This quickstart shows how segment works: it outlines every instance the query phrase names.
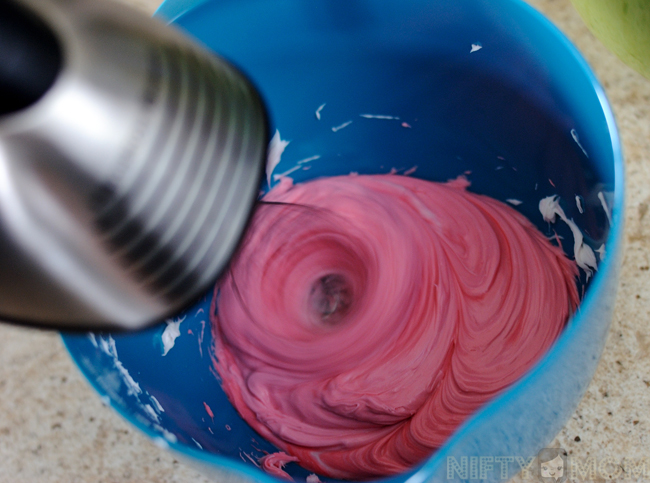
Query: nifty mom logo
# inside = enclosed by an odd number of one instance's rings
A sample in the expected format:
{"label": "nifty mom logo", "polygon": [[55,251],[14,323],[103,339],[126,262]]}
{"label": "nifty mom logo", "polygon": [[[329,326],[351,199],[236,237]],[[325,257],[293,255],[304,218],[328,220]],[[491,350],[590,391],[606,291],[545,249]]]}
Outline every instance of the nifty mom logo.
{"label": "nifty mom logo", "polygon": [[447,457],[447,479],[474,480],[492,480],[501,479],[505,481],[520,472],[522,480],[531,480],[543,483],[564,483],[568,479],[573,481],[631,479],[650,478],[650,461],[645,459],[635,461],[625,458],[620,460],[610,457],[601,458],[591,457],[583,458],[573,457],[569,460],[567,453],[563,448],[545,448],[540,451],[537,456],[532,457],[514,456],[475,456]]}
{"label": "nifty mom logo", "polygon": [[536,457],[525,458],[521,456],[462,456],[458,458],[451,456],[447,456],[447,479],[453,479],[458,478],[464,480],[470,479],[475,480],[495,479],[495,472],[501,479],[505,480],[513,475],[513,470],[509,465],[515,465],[515,471],[529,472],[529,468],[533,463]]}

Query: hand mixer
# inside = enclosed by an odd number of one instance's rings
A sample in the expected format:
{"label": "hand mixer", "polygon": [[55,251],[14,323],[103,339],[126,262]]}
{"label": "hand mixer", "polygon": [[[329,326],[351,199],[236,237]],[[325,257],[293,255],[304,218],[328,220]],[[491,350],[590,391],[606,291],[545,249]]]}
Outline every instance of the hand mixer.
{"label": "hand mixer", "polygon": [[158,21],[106,0],[2,0],[0,7],[0,320],[64,329],[137,329],[172,315],[206,292],[232,257],[255,204],[263,174],[269,127],[263,103],[251,83],[234,67]]}

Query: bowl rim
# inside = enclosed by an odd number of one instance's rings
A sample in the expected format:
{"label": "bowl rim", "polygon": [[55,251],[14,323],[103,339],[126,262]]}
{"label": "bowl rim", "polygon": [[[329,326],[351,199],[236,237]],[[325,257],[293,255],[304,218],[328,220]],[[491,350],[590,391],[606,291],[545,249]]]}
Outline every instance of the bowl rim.
{"label": "bowl rim", "polygon": [[[492,416],[500,406],[516,398],[529,381],[536,378],[560,354],[567,350],[575,336],[589,322],[586,315],[596,304],[606,281],[619,269],[620,259],[616,256],[607,256],[600,264],[589,289],[580,305],[584,309],[575,313],[560,336],[542,358],[517,381],[477,411],[455,430],[443,446],[422,463],[407,472],[371,480],[376,481],[389,481],[397,477],[412,483],[420,483],[430,478],[437,470],[455,444]],[[623,242],[625,203],[625,166],[620,136],[613,111],[603,88],[588,63],[577,48],[559,28],[537,9],[523,0],[501,0],[522,9],[559,41],[586,76],[596,94],[606,122],[613,152],[614,182],[614,194],[610,230],[606,242],[609,253],[622,254]],[[148,436],[159,446],[173,450],[191,464],[198,464],[204,468],[225,470],[262,483],[276,483],[284,481],[248,464],[226,457],[201,450],[186,444],[168,440],[108,398],[109,406],[130,423]],[[212,0],[164,0],[153,15],[168,23],[172,23],[183,15]],[[105,393],[102,389],[70,351],[65,335],[61,335],[64,345],[75,364],[95,391],[100,394]]]}

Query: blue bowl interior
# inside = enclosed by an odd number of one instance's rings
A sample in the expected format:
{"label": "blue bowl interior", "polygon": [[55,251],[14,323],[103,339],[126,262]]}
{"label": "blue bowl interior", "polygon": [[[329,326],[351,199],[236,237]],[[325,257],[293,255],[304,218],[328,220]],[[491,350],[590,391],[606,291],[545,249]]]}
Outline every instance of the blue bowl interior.
{"label": "blue bowl interior", "polygon": [[[553,411],[530,407],[546,425],[544,430],[502,436],[490,454],[535,451],[549,441],[575,407],[596,365],[563,359],[576,343],[584,349],[576,357],[595,361],[602,347],[611,309],[599,307],[600,318],[587,329],[585,320],[596,310],[597,293],[613,291],[601,278],[614,279],[621,227],[622,191],[622,161],[612,114],[592,73],[568,41],[539,14],[518,0],[388,0],[376,3],[369,0],[228,0],[197,2],[190,8],[175,7],[171,0],[160,11],[170,17],[177,9],[176,25],[242,69],[261,90],[275,128],[289,143],[275,174],[301,166],[290,174],[296,182],[339,174],[403,172],[417,166],[414,176],[441,182],[466,173],[472,190],[501,200],[516,199],[523,203],[515,207],[547,234],[554,233],[539,214],[538,203],[542,197],[558,194],[568,218],[573,218],[594,250],[605,242],[612,261],[602,263],[579,313],[551,353],[529,375],[469,421],[437,455],[407,475],[398,475],[387,480],[404,481],[412,475],[419,479],[445,469],[443,457],[462,447],[479,455],[482,426],[492,417],[523,432],[526,422],[515,423],[516,401],[526,397],[526,391],[552,380],[553,364],[573,364],[575,375],[558,396]],[[182,320],[174,347],[163,357],[162,336],[166,323],[136,334],[63,335],[70,354],[90,381],[122,415],[159,441],[207,464],[236,469],[259,480],[276,480],[258,471],[252,460],[277,449],[254,432],[237,414],[224,395],[212,366],[212,338],[209,322],[210,293],[173,320]],[[552,226],[565,241],[568,256],[573,256],[572,232],[562,223]],[[602,192],[614,210],[614,222],[611,228],[597,193]],[[298,481],[310,474],[294,463],[285,468]],[[387,115],[398,119],[364,118],[360,114]],[[579,212],[575,197],[580,197],[585,213]],[[316,156],[321,158],[299,165],[297,161]],[[352,120],[350,124],[334,133],[332,128]],[[319,121],[314,112],[324,103]],[[473,44],[483,47],[470,53]]]}

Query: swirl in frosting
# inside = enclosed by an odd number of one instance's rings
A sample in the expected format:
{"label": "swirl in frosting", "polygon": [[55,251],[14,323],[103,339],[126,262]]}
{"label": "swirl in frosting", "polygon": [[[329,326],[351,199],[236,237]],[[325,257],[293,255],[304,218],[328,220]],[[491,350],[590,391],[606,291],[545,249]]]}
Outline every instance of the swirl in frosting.
{"label": "swirl in frosting", "polygon": [[579,302],[576,285],[577,267],[521,214],[499,201],[467,191],[468,182],[462,178],[443,184],[394,175],[332,177],[295,185],[287,177],[264,197],[230,270],[217,285],[211,313],[215,345],[215,366],[222,380],[222,387],[242,417],[259,433],[312,471],[335,478],[368,478],[406,471],[436,450],[466,418],[526,372],[550,348]]}

